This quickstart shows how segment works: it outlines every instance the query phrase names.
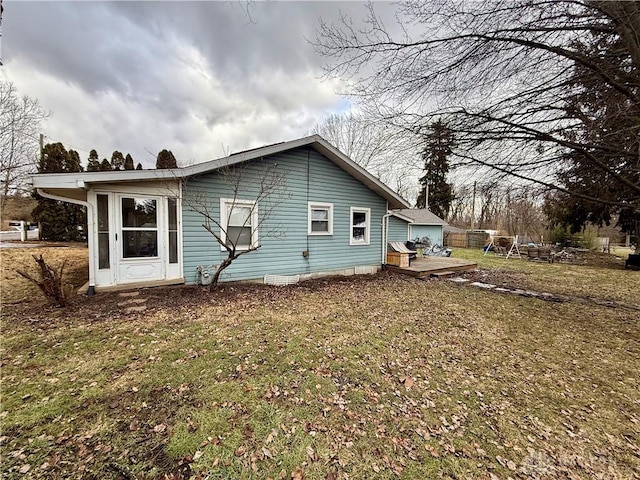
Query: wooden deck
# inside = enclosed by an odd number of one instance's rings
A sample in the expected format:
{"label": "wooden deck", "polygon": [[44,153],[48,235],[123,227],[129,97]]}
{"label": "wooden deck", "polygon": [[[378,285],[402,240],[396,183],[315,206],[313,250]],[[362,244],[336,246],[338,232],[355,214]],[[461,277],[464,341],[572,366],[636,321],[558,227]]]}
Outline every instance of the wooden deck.
{"label": "wooden deck", "polygon": [[477,263],[461,259],[446,257],[420,257],[412,260],[409,267],[400,267],[386,264],[383,269],[393,272],[413,276],[418,278],[422,278],[432,276],[437,276],[451,272],[466,271],[478,269]]}

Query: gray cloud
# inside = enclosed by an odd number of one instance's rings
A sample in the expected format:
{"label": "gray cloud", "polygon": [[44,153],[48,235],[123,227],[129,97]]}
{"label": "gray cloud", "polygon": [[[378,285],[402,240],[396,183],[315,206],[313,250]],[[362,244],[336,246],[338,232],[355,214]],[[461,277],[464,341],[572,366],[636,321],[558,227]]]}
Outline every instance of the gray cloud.
{"label": "gray cloud", "polygon": [[[131,153],[137,161],[152,166],[156,152],[163,148],[171,148],[179,160],[201,162],[222,155],[226,147],[235,151],[302,136],[327,115],[345,108],[345,101],[334,93],[339,83],[320,80],[322,60],[305,38],[314,38],[319,18],[337,18],[340,11],[362,17],[364,8],[362,3],[316,2],[257,2],[248,4],[233,2],[6,2],[3,20],[3,67],[0,76],[15,83],[20,92],[39,99],[54,114],[44,127],[48,138],[84,149],[97,148],[103,158],[116,149]],[[250,19],[243,9],[249,5]]]}

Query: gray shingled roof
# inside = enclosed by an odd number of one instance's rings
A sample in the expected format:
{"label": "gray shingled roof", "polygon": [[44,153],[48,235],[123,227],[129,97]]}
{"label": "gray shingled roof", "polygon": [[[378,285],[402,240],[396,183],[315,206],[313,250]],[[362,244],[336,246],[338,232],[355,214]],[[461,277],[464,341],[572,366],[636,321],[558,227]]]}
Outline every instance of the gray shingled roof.
{"label": "gray shingled roof", "polygon": [[414,224],[421,225],[447,225],[447,223],[427,209],[397,209],[392,211],[395,213],[398,213],[404,216],[412,219]]}

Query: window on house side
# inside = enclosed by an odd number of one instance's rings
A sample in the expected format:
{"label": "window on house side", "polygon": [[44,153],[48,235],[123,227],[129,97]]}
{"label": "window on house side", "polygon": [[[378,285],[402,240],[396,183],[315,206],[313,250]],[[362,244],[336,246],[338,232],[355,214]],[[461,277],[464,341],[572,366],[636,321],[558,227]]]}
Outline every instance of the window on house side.
{"label": "window on house side", "polygon": [[174,264],[178,263],[178,233],[177,210],[177,198],[168,198],[167,205],[168,203],[168,220],[169,250],[169,263]]}
{"label": "window on house side", "polygon": [[[222,229],[221,236],[226,245],[230,246],[235,245],[237,250],[246,250],[253,246],[257,246],[258,242],[257,232],[258,214],[257,205],[253,202],[245,200],[221,199],[221,218],[220,222]],[[220,250],[226,250],[222,245]]]}
{"label": "window on house side", "polygon": [[351,207],[350,212],[350,245],[369,245],[370,241],[370,208],[361,208]]}
{"label": "window on house side", "polygon": [[106,195],[97,194],[97,213],[98,235],[98,269],[110,269],[110,242],[109,238],[110,234],[109,229],[109,197]]}
{"label": "window on house side", "polygon": [[333,235],[333,204],[329,203],[320,203],[308,202],[308,235]]}

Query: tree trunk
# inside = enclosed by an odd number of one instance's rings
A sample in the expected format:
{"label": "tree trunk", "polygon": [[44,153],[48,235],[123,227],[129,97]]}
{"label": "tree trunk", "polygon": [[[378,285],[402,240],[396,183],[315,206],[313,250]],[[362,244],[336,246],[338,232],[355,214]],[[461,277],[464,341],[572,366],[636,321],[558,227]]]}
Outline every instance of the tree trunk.
{"label": "tree trunk", "polygon": [[234,254],[230,253],[228,257],[224,259],[215,272],[213,276],[212,281],[209,287],[209,290],[212,291],[217,287],[221,273],[225,269],[229,266],[236,257]]}

